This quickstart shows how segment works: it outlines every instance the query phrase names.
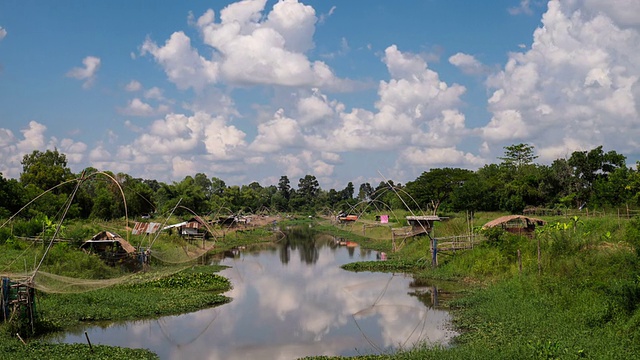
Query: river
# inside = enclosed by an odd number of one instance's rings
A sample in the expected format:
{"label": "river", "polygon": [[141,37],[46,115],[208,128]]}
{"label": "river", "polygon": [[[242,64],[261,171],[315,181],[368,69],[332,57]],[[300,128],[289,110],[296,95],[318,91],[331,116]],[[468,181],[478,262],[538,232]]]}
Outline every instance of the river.
{"label": "river", "polygon": [[437,307],[437,292],[434,287],[417,285],[410,275],[366,272],[355,273],[343,270],[340,266],[349,262],[375,260],[377,253],[357,247],[338,246],[328,237],[307,237],[293,234],[278,244],[234,251],[207,258],[207,262],[230,266],[219,273],[232,281],[233,289],[224,295],[234,298],[229,304],[186,314],[155,319],[86,327],[65,334],[56,341],[67,343],[86,343],[85,330],[93,344],[101,344],[135,348],[148,348],[164,359],[292,359],[315,355],[355,355],[389,353],[423,342],[446,345],[455,334],[449,327],[449,313]]}

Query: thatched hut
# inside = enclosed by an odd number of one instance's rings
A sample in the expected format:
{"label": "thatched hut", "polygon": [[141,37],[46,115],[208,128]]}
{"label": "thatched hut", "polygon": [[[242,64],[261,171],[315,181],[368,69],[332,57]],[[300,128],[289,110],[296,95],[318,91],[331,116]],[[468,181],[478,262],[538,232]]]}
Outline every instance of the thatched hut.
{"label": "thatched hut", "polygon": [[80,248],[88,252],[95,253],[108,263],[112,265],[119,261],[130,258],[135,259],[136,257],[136,249],[126,240],[119,235],[115,233],[106,230],[102,231],[83,243]]}
{"label": "thatched hut", "polygon": [[509,215],[507,216],[502,216],[487,223],[481,228],[485,229],[499,227],[511,233],[528,236],[533,236],[536,226],[543,226],[547,222],[541,219],[520,215]]}
{"label": "thatched hut", "polygon": [[437,216],[433,215],[431,216],[406,216],[406,220],[412,229],[412,233],[418,234],[431,233],[435,221],[441,221],[442,219]]}

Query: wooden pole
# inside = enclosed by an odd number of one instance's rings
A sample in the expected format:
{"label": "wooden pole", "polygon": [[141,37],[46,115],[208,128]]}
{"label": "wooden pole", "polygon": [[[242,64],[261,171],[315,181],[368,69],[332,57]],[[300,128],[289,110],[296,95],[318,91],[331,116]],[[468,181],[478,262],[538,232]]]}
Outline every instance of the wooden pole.
{"label": "wooden pole", "polygon": [[87,332],[85,331],[84,333],[87,340],[88,344],[90,348],[90,351],[93,352],[92,345]]}
{"label": "wooden pole", "polygon": [[540,242],[540,238],[538,237],[537,241],[537,245],[538,269],[539,275],[541,275],[541,251]]}
{"label": "wooden pole", "polygon": [[432,238],[432,268],[435,268],[437,265],[437,240],[436,238]]}
{"label": "wooden pole", "polygon": [[518,263],[519,271],[520,275],[522,272],[522,265],[521,250],[519,249],[518,248],[517,253]]}
{"label": "wooden pole", "polygon": [[394,234],[393,229],[391,229],[392,241],[392,252],[395,252],[396,248],[395,241],[395,232]]}

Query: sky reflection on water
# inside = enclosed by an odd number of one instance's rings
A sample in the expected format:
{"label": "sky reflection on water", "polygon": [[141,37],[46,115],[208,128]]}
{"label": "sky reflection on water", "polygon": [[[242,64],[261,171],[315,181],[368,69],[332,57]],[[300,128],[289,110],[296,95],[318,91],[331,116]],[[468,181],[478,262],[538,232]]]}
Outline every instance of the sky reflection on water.
{"label": "sky reflection on water", "polygon": [[391,352],[399,348],[408,348],[421,341],[444,344],[455,334],[448,329],[449,316],[447,312],[431,307],[431,287],[412,287],[412,277],[401,274],[375,273],[353,273],[341,269],[340,265],[351,262],[375,259],[375,252],[355,248],[337,247],[329,241],[316,239],[305,243],[284,243],[260,250],[242,251],[234,257],[210,260],[232,267],[220,273],[230,279],[234,288],[225,294],[234,300],[222,306],[182,315],[82,329],[66,334],[62,342],[73,343],[86,343],[83,331],[87,331],[93,344],[148,348],[157,353],[161,359],[292,359],[313,355],[352,355]]}

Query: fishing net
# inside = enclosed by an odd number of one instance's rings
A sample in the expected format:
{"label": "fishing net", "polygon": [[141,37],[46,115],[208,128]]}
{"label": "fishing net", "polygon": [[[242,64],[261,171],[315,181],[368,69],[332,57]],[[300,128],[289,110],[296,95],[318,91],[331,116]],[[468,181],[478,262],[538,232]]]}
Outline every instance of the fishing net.
{"label": "fishing net", "polygon": [[57,293],[61,294],[68,293],[80,293],[120,285],[129,285],[138,284],[154,280],[168,276],[183,270],[189,266],[167,266],[159,268],[155,268],[145,272],[133,273],[113,278],[105,279],[85,279],[63,276],[50,273],[41,270],[34,274],[9,274],[14,281],[21,282],[27,282],[33,275],[32,287],[40,291],[47,293]]}

